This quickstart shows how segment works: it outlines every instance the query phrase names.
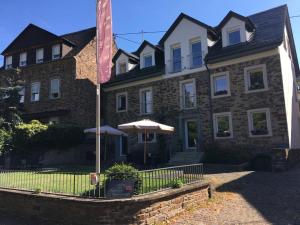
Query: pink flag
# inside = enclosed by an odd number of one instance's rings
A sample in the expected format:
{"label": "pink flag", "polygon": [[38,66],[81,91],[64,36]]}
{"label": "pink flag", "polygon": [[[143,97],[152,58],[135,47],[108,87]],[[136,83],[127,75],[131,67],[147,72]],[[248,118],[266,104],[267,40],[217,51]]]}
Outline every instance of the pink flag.
{"label": "pink flag", "polygon": [[112,19],[111,0],[97,0],[97,83],[104,83],[108,81],[111,77],[112,57]]}

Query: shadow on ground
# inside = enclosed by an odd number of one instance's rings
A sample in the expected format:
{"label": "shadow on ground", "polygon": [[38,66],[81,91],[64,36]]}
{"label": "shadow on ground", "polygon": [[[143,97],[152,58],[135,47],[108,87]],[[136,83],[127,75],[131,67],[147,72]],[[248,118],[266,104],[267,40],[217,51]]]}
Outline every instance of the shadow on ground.
{"label": "shadow on ground", "polygon": [[[279,172],[275,173],[267,172],[255,172],[251,171],[242,173],[244,174],[236,179],[232,177],[231,181],[226,181],[223,183],[219,183],[216,189],[219,192],[227,192],[238,193],[262,215],[269,223],[277,225],[300,225],[300,165],[298,165],[286,172]],[[215,174],[214,178],[217,180],[223,176],[231,176],[228,174]]]}

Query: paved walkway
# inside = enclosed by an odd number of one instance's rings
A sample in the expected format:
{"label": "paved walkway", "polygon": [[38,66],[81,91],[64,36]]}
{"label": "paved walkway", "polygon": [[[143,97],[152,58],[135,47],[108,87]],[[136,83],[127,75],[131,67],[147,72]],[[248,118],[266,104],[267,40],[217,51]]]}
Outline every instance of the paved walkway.
{"label": "paved walkway", "polygon": [[261,172],[242,172],[220,173],[213,173],[205,176],[209,179],[217,186],[216,190],[215,197],[206,203],[198,210],[185,215],[176,221],[170,221],[170,224],[177,225],[226,225],[245,224],[249,225],[256,224],[295,225],[300,225],[300,165],[288,171],[279,173]]}

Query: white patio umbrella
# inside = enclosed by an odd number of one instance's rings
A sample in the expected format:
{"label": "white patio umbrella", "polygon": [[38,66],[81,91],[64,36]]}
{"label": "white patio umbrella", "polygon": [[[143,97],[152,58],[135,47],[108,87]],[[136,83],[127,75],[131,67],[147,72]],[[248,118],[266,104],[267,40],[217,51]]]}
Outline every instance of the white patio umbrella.
{"label": "white patio umbrella", "polygon": [[[120,130],[119,130],[107,125],[100,127],[100,134],[103,134],[105,136],[104,159],[105,160],[106,160],[107,144],[107,135],[120,136],[129,136],[126,133]],[[96,133],[97,129],[95,128],[84,129],[84,133]]]}
{"label": "white patio umbrella", "polygon": [[152,121],[148,119],[144,119],[139,121],[118,125],[118,129],[128,132],[133,132],[135,133],[142,132],[145,134],[144,149],[144,164],[146,164],[147,143],[147,133],[154,133],[152,132],[163,134],[169,134],[174,132],[174,127],[169,126]]}

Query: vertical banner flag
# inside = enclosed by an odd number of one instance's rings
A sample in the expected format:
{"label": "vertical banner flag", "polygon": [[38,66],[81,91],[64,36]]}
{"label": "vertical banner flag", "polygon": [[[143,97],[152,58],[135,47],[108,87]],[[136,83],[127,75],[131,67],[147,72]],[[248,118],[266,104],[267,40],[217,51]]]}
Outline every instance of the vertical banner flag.
{"label": "vertical banner flag", "polygon": [[97,0],[97,80],[98,84],[107,82],[111,78],[112,56],[112,17],[111,0]]}

